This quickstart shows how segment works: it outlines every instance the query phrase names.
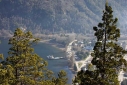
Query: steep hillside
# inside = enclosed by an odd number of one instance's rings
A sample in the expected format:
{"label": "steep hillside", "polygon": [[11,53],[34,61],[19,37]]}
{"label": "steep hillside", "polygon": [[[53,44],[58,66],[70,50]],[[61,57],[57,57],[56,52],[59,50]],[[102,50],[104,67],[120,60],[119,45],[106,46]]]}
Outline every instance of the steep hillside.
{"label": "steep hillside", "polygon": [[[0,32],[2,32],[3,28],[5,30],[9,30],[13,31],[18,27],[27,28],[25,29],[30,30],[34,32],[35,33],[40,32],[38,33],[59,32],[64,32],[62,31],[71,32],[76,32],[91,33],[92,31],[92,27],[96,25],[97,25],[98,22],[101,21],[102,12],[104,8],[105,2],[105,0],[26,0],[0,0],[0,27],[1,31]],[[119,19],[119,21],[118,25],[122,31],[122,32],[126,32],[127,31],[126,26],[127,28],[127,9],[126,11],[127,4],[126,6],[127,2],[126,0],[108,0],[109,4],[110,5],[111,5],[114,11],[114,15]],[[0,33],[1,34],[2,36],[2,33]]]}

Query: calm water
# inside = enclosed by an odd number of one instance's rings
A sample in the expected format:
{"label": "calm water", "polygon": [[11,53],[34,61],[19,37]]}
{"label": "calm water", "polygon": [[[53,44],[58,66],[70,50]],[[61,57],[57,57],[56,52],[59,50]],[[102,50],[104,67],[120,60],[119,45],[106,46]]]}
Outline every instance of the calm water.
{"label": "calm water", "polygon": [[[36,53],[40,56],[45,60],[48,61],[48,67],[46,67],[50,70],[51,70],[56,74],[61,70],[65,70],[67,72],[68,80],[69,78],[68,83],[71,84],[72,82],[72,80],[71,80],[73,76],[72,72],[68,69],[68,67],[67,62],[68,64],[67,60],[63,59],[57,60],[48,60],[47,57],[48,55],[52,55],[58,57],[58,56],[63,57],[65,57],[65,53],[57,48],[54,47],[50,45],[43,43],[39,43],[36,45],[34,45],[35,53]],[[8,40],[6,39],[7,40],[3,39],[0,39],[1,40],[0,49],[0,53],[3,53],[5,58],[6,57],[8,56],[7,52],[8,52],[10,46],[8,44]]]}

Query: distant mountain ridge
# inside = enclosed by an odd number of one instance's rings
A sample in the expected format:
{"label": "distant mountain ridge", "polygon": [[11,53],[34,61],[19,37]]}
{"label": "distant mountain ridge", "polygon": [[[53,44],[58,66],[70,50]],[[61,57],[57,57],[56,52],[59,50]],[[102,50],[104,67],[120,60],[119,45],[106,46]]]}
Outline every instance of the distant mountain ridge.
{"label": "distant mountain ridge", "polygon": [[[0,30],[4,29],[5,30],[9,30],[13,31],[18,27],[27,28],[25,29],[30,30],[34,32],[34,33],[57,32],[75,32],[80,33],[78,32],[87,33],[91,33],[93,32],[92,27],[96,25],[101,21],[101,17],[103,13],[102,11],[103,11],[105,4],[105,0],[26,0],[0,0]],[[109,6],[110,4],[113,9],[114,13],[114,16],[118,18],[119,19],[118,24],[118,28],[119,26],[123,33],[127,31],[126,26],[127,28],[127,9],[126,11],[127,5],[126,6],[127,2],[126,0],[108,0]]]}

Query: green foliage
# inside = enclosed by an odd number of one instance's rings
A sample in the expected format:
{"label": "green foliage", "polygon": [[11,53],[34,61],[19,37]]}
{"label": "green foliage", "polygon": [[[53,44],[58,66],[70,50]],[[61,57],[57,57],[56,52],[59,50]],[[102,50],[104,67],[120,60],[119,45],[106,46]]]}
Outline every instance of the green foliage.
{"label": "green foliage", "polygon": [[34,39],[34,37],[33,37],[31,32],[27,31],[29,32],[24,32],[20,29],[19,28],[15,30],[14,35],[13,37],[9,39],[9,44],[11,45],[11,49],[10,47],[8,54],[10,55],[7,57],[7,61],[14,69],[13,73],[14,71],[15,79],[14,84],[30,84],[34,85],[39,83],[43,81],[42,80],[44,76],[43,74],[46,72],[46,68],[45,67],[47,66],[47,62],[42,59],[41,57],[34,53],[34,49],[31,46],[37,42],[38,40],[39,39]]}
{"label": "green foliage", "polygon": [[81,60],[86,58],[89,54],[89,52],[85,52],[79,51],[77,53],[76,51],[77,58],[78,56]]}
{"label": "green foliage", "polygon": [[118,73],[122,68],[125,69],[126,69],[127,63],[125,59],[123,58],[124,56],[127,52],[121,47],[117,44],[118,39],[120,36],[120,30],[118,29],[116,24],[118,19],[117,18],[113,18],[113,12],[111,7],[110,5],[109,7],[107,2],[105,5],[105,10],[103,11],[102,22],[98,24],[98,27],[93,27],[94,32],[95,30],[95,35],[97,39],[97,42],[96,42],[93,50],[95,51],[90,55],[93,57],[92,64],[96,66],[96,68],[92,71],[86,70],[88,71],[80,71],[77,75],[74,82],[78,82],[79,84],[80,85],[119,85],[118,77]]}
{"label": "green foliage", "polygon": [[66,82],[67,84],[66,72],[62,70],[58,73],[58,78],[53,78],[52,81],[53,81],[55,85],[67,85]]}
{"label": "green foliage", "polygon": [[[34,38],[31,32],[30,31],[26,32],[22,31],[21,29],[17,28],[14,33],[13,37],[9,39],[9,43],[11,46],[8,53],[9,55],[6,59],[6,61],[1,61],[0,66],[0,84],[5,85],[66,85],[67,82],[66,73],[65,71],[60,71],[58,74],[58,78],[54,77],[53,72],[48,70],[47,68],[46,68],[48,64],[45,60],[35,53],[34,54],[34,49],[31,47],[35,44],[36,44],[39,39]],[[1,53],[0,55],[0,59],[3,59],[3,55]]]}
{"label": "green foliage", "polygon": [[[78,83],[80,85],[100,85],[98,84],[100,79],[99,78],[96,80],[94,80],[96,75],[93,71],[86,70],[86,71],[81,70],[81,72],[80,70],[77,74],[77,76],[75,76],[75,78],[73,82],[74,85],[76,84],[74,83]],[[104,84],[99,84],[102,85]],[[98,81],[97,82],[97,80],[98,80]]]}
{"label": "green foliage", "polygon": [[1,62],[4,62],[3,59],[4,61],[4,58],[2,54],[0,54],[0,62],[1,60],[0,65],[0,85],[9,85],[14,82],[11,80],[14,78],[14,74],[12,73],[13,69],[11,66],[12,65],[5,65]]}

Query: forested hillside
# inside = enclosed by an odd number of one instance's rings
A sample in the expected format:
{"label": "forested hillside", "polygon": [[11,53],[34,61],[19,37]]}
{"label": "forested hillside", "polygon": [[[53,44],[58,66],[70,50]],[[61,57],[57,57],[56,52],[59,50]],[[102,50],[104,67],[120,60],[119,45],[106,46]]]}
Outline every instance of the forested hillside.
{"label": "forested hillside", "polygon": [[[85,33],[89,33],[93,32],[92,29],[92,27],[96,25],[101,19],[101,17],[103,13],[102,11],[104,7],[105,1],[106,0],[0,0],[0,36],[5,35],[9,36],[10,34],[8,33],[13,33],[10,31],[13,31],[18,27],[33,31],[34,33],[38,33],[61,32],[77,32],[77,33],[81,32]],[[122,32],[126,32],[127,22],[127,9],[126,11],[127,5],[126,6],[127,2],[126,0],[108,0],[109,4],[110,5],[111,5],[114,11],[114,15],[118,17],[119,21],[118,22],[118,28],[119,26]]]}

